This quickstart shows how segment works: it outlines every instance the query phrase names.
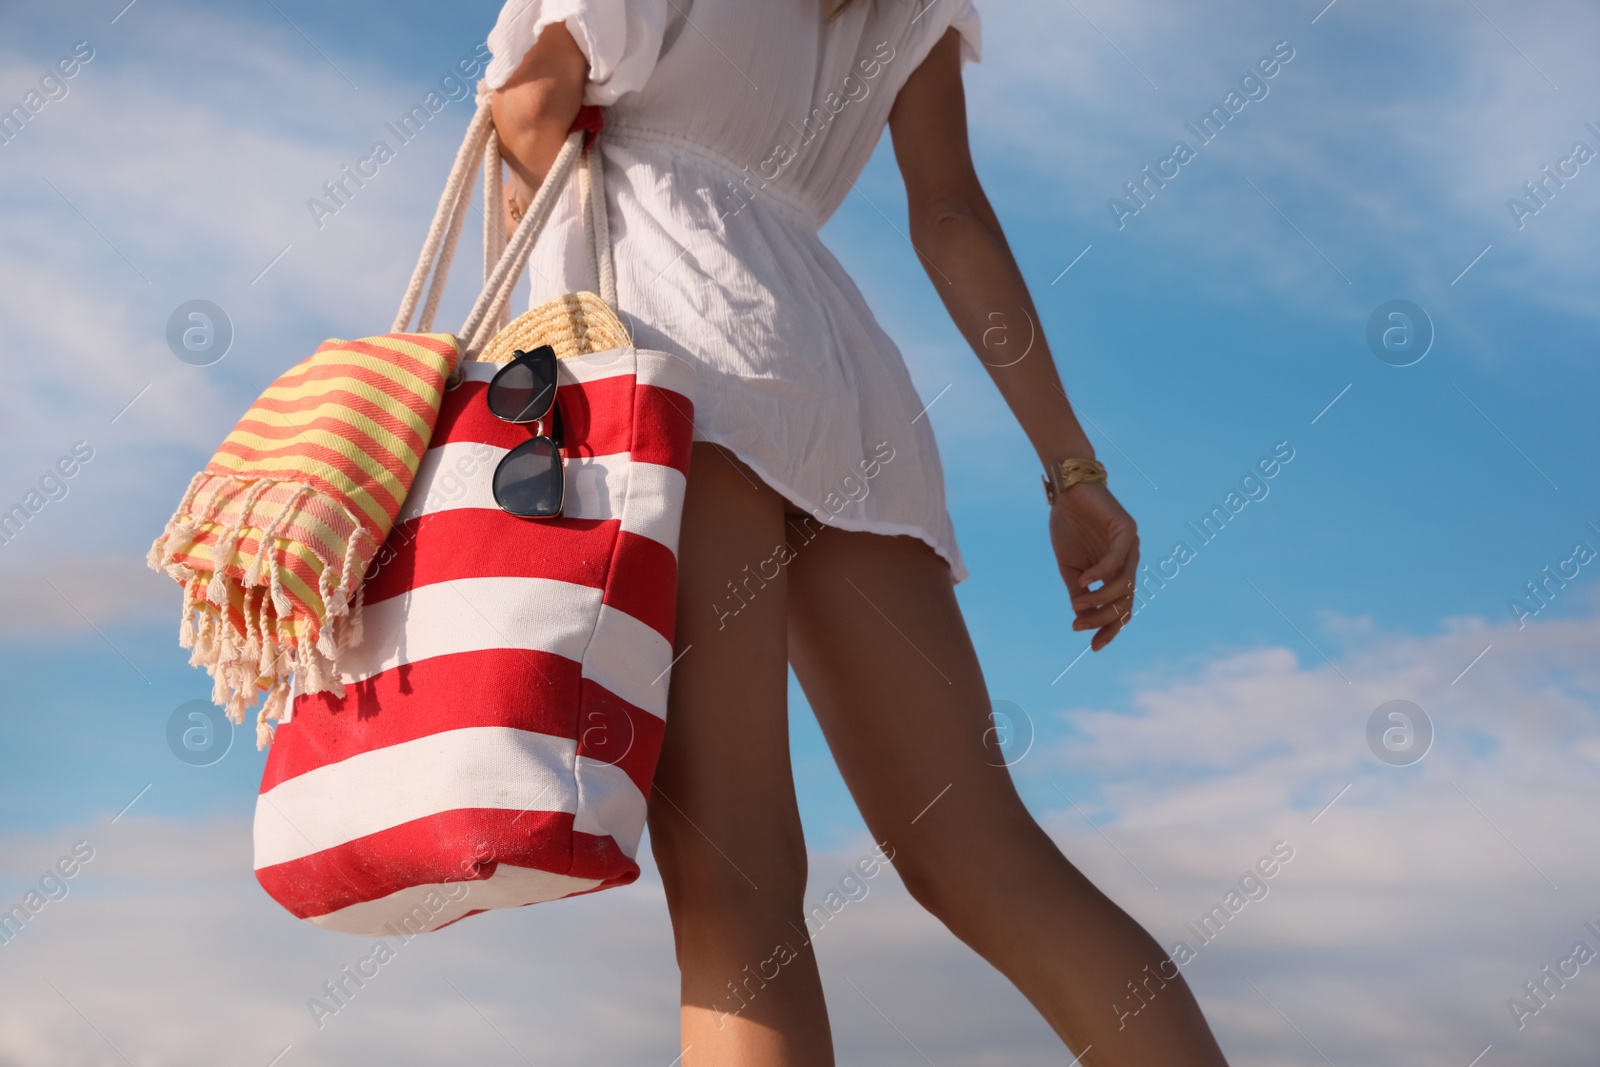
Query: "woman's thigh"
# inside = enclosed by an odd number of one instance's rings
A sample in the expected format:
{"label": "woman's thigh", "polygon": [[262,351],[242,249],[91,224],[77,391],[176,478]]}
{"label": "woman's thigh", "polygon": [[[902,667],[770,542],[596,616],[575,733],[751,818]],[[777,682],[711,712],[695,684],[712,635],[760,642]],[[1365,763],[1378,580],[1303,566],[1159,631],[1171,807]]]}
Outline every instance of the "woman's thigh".
{"label": "woman's thigh", "polygon": [[895,850],[897,867],[912,893],[931,906],[961,872],[1016,858],[1019,841],[1046,849],[1044,837],[1018,795],[994,739],[989,699],[977,657],[956,601],[947,564],[920,539],[820,528],[813,520],[790,519],[790,541],[796,557],[789,567],[790,658],[841,772],[874,837]]}
{"label": "woman's thigh", "polygon": [[650,805],[652,842],[670,898],[702,900],[714,907],[759,891],[761,902],[793,897],[796,910],[803,887],[805,856],[790,764],[787,719],[786,574],[771,560],[784,540],[784,500],[727,451],[707,443],[695,443],[680,538],[678,607],[667,725]]}

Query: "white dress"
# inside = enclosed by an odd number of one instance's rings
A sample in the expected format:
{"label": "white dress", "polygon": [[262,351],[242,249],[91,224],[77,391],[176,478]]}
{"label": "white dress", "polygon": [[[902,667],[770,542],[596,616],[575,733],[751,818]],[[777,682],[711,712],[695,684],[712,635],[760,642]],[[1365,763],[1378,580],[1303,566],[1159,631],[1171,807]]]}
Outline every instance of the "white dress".
{"label": "white dress", "polygon": [[[505,84],[545,25],[564,22],[591,63],[585,103],[607,106],[602,144],[620,311],[638,345],[686,357],[697,365],[695,438],[725,445],[794,505],[833,527],[921,537],[948,562],[954,582],[966,576],[945,502],[943,473],[931,427],[898,348],[877,323],[859,291],[817,233],[844,199],[878,143],[899,89],[949,27],[962,34],[964,60],[980,58],[981,30],[971,0],[859,0],[830,23],[819,0],[508,0],[488,41],[494,57],[485,76],[491,88]],[[560,201],[530,260],[531,305],[588,286],[576,183]]]}

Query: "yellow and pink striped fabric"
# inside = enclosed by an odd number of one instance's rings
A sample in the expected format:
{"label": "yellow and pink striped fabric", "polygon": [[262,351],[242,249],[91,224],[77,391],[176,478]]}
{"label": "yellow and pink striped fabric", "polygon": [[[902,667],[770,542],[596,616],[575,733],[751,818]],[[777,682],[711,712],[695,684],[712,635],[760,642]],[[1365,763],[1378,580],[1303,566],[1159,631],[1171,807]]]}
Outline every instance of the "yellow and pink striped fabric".
{"label": "yellow and pink striped fabric", "polygon": [[149,551],[148,563],[185,586],[180,642],[213,677],[213,698],[237,723],[258,694],[265,694],[257,724],[258,748],[270,742],[269,720],[281,719],[288,706],[291,674],[297,676],[299,692],[342,692],[339,661],[359,641],[362,576],[397,519],[434,431],[448,378],[461,356],[458,342],[452,335],[396,333],[347,341],[333,338],[276,380],[256,401],[190,485],[175,514]]}

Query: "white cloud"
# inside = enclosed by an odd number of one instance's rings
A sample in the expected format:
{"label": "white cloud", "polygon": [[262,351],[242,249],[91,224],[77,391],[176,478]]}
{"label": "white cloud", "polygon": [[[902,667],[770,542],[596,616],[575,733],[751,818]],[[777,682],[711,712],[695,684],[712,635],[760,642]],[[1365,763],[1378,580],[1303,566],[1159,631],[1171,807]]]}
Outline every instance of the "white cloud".
{"label": "white cloud", "polygon": [[[1509,626],[1460,619],[1434,635],[1383,634],[1360,620],[1331,620],[1318,636],[1339,667],[1281,648],[1246,650],[1144,680],[1125,708],[1067,710],[1061,723],[1073,736],[1039,748],[1017,767],[1022,787],[1040,796],[1039,816],[1070,858],[1170,946],[1182,937],[1198,955],[1185,969],[1234,1063],[1301,1065],[1467,1063],[1491,1042],[1496,1055],[1560,1067],[1589,1064],[1600,1017],[1600,977],[1584,970],[1518,1033],[1505,1003],[1546,964],[1554,965],[1599,917],[1600,862],[1587,813],[1600,799],[1598,617]],[[667,917],[652,869],[634,887],[470,920],[411,944],[318,1033],[304,1002],[324,980],[370,949],[367,942],[301,927],[264,897],[249,875],[248,826],[232,821],[189,824],[136,816],[0,842],[0,884],[12,898],[81,836],[97,849],[68,898],[48,906],[0,958],[0,1062],[103,1063],[111,1058],[101,1041],[41,978],[49,977],[133,1061],[176,1065],[266,1061],[290,1044],[294,1063],[434,1063],[467,1054],[516,1060],[478,1011],[536,1063],[669,1062],[676,1051],[676,979]],[[917,1065],[921,1052],[940,1064],[1061,1063],[1053,1036],[1017,993],[913,903],[889,873],[823,928],[818,943],[841,1061]],[[1381,765],[1366,747],[1365,719],[1376,704],[1400,697],[1422,705],[1438,730],[1432,751],[1411,768]],[[1280,839],[1295,855],[1207,946],[1187,931]],[[811,857],[813,904],[869,845]],[[1043,782],[1063,783],[1098,830]],[[1462,668],[1488,644],[1492,650],[1453,685]]]}
{"label": "white cloud", "polygon": [[87,624],[100,624],[116,620],[170,621],[176,631],[179,598],[173,580],[148,569],[143,558],[116,556],[88,556],[80,557],[51,557],[33,566],[0,566],[0,600],[8,608],[0,617],[0,634],[37,636],[41,631],[81,628]]}
{"label": "white cloud", "polygon": [[[1399,8],[1341,3],[1312,25],[1319,3],[1298,14],[1256,1],[1207,7],[1156,2],[1133,5],[1106,1],[1068,6],[1030,3],[985,11],[986,60],[967,74],[981,169],[997,174],[1023,167],[1046,181],[1029,183],[1031,197],[1059,205],[1063,267],[1087,242],[1131,242],[1152,260],[1153,276],[1186,263],[1185,283],[1222,301],[1260,301],[1263,288],[1279,303],[1330,318],[1354,312],[1374,283],[1394,285],[1441,300],[1458,294],[1448,284],[1488,242],[1496,245],[1470,292],[1495,292],[1580,317],[1593,317],[1594,264],[1582,237],[1600,222],[1600,180],[1586,168],[1547,210],[1518,233],[1504,202],[1579,137],[1600,148],[1583,123],[1600,115],[1582,102],[1595,99],[1596,73],[1579,44],[1600,32],[1594,8],[1575,5],[1535,10],[1481,4],[1510,41],[1469,5],[1433,2]],[[1297,55],[1212,145],[1120,233],[1112,228],[1105,201],[1179,138],[1195,143],[1182,126],[1218,102],[1252,61],[1281,39],[1291,42]],[[1356,284],[1347,284],[1243,179],[1250,178]],[[1553,90],[1534,64],[1562,87]]]}
{"label": "white cloud", "polygon": [[[0,326],[5,327],[8,388],[0,403],[11,447],[0,460],[0,492],[16,497],[75,439],[93,442],[104,478],[86,504],[102,522],[53,523],[54,541],[26,552],[140,552],[164,522],[186,483],[264,386],[330,336],[359,336],[388,330],[472,105],[452,102],[319,232],[305,204],[344,165],[365,156],[380,136],[399,143],[383,126],[423,97],[445,68],[414,74],[342,59],[363,87],[359,94],[284,26],[264,30],[251,19],[205,7],[147,23],[129,15],[76,76],[69,96],[39,116],[2,154],[0,224],[7,238],[0,252]],[[221,304],[235,328],[232,351],[214,367],[188,367],[167,350],[166,319],[179,303],[199,297]],[[470,297],[475,233],[468,227],[460,271],[439,319],[450,324]],[[36,78],[36,57],[0,48],[0,84]]]}
{"label": "white cloud", "polygon": [[[1338,1064],[1470,1060],[1489,1042],[1549,1064],[1581,1064],[1596,1039],[1600,982],[1577,981],[1518,1034],[1505,1001],[1581,937],[1600,950],[1583,921],[1599,921],[1600,856],[1583,813],[1600,801],[1599,619],[1590,617],[1513,626],[1455,619],[1438,635],[1383,634],[1364,620],[1327,619],[1317,642],[1336,655],[1337,669],[1307,647],[1246,650],[1143,681],[1126,709],[1074,709],[1061,715],[1072,736],[1026,760],[1021,776],[1072,780],[1084,812],[1123,851],[1120,855],[1073,810],[1053,814],[1050,824],[1071,855],[1170,946],[1180,938],[1200,953],[1190,970],[1225,1033],[1246,1048],[1277,1034],[1279,1062],[1321,1062],[1245,980],[1253,981]],[[1377,706],[1397,698],[1422,706],[1436,730],[1432,750],[1412,767],[1388,767],[1367,748],[1366,721]],[[1205,949],[1186,927],[1220,901],[1242,873],[1280,839],[1296,849],[1261,901],[1248,904]]]}
{"label": "white cloud", "polygon": [[[534,1062],[599,1065],[620,1062],[670,1062],[677,1053],[677,979],[668,920],[653,868],[634,886],[529,909],[480,916],[397,948],[395,957],[319,1029],[305,1002],[346,965],[371,954],[373,942],[303,927],[267,899],[249,876],[249,827],[231,820],[190,825],[128,816],[112,827],[102,822],[5,843],[5,890],[13,897],[79,838],[91,841],[97,854],[72,881],[68,897],[46,906],[22,936],[0,950],[0,1063],[98,1064],[115,1058],[85,1017],[133,1062],[169,1065],[266,1062],[290,1044],[284,1064],[436,1064],[470,1056],[518,1062],[507,1040]],[[873,1050],[872,1063],[921,1063],[912,1048],[840,976],[849,978],[925,1048],[950,1047],[939,1063],[988,1063],[980,1053],[960,1053],[975,1040],[1002,1047],[1012,1041],[1007,1029],[1031,1033],[1035,1043],[1008,1062],[1045,1064],[1059,1060],[1024,1002],[906,898],[889,873],[824,926],[819,938],[841,1050]],[[813,856],[818,898],[858,856]],[[901,969],[916,962],[927,979],[906,984]]]}

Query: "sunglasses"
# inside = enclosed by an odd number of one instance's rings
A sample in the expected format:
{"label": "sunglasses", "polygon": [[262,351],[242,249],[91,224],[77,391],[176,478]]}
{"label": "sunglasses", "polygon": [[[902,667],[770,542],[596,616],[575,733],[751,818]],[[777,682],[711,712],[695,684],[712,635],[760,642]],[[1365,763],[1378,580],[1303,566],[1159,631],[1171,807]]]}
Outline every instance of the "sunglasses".
{"label": "sunglasses", "polygon": [[518,425],[537,424],[549,416],[549,433],[538,433],[506,454],[495,469],[492,486],[495,501],[506,513],[523,518],[549,518],[559,516],[564,503],[563,432],[560,409],[555,402],[558,375],[556,354],[552,346],[545,345],[528,352],[517,350],[512,361],[494,375],[484,396],[490,413],[500,420]]}

